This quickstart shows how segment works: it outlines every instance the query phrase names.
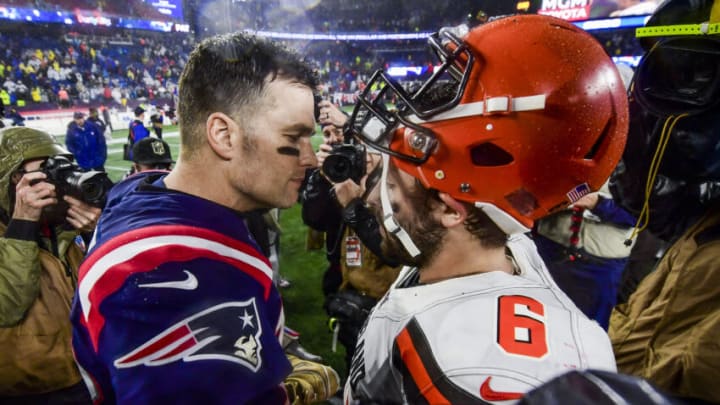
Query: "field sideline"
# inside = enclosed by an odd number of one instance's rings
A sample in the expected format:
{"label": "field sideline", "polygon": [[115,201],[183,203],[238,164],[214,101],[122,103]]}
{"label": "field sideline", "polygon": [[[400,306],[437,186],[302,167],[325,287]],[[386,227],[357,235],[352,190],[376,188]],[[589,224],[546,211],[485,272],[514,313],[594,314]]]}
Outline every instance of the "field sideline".
{"label": "field sideline", "polygon": [[[302,222],[300,215],[300,205],[296,205],[282,212],[280,218],[282,230],[280,241],[280,273],[291,282],[291,288],[281,289],[286,315],[286,325],[301,333],[300,342],[309,351],[322,356],[327,364],[333,366],[343,378],[346,374],[344,362],[344,348],[339,343],[334,354],[331,349],[332,335],[327,325],[327,317],[322,307],[323,299],[321,288],[321,279],[326,266],[324,250],[307,251],[305,247],[307,228]],[[122,159],[122,146],[127,136],[127,129],[113,131],[113,140],[108,145],[108,157],[105,166],[109,176],[114,181],[120,180],[130,167],[130,163]],[[165,126],[162,137],[171,147],[173,159],[177,159],[180,140],[177,128]],[[317,133],[312,140],[315,147],[322,141],[322,137]],[[57,139],[64,144],[64,136]]]}

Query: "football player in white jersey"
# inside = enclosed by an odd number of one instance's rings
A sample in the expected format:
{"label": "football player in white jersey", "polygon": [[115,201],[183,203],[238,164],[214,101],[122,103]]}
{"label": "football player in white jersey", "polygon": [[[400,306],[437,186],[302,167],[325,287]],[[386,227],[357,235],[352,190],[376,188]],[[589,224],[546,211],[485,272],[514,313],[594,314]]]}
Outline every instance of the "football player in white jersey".
{"label": "football player in white jersey", "polygon": [[[615,371],[615,363],[609,339],[600,326],[585,317],[551,279],[531,240],[524,236],[535,220],[565,207],[603,185],[622,154],[628,123],[627,100],[623,83],[611,59],[590,35],[563,20],[545,16],[525,15],[502,18],[464,32],[459,27],[438,31],[429,40],[442,65],[418,89],[408,90],[381,71],[376,72],[359,99],[347,128],[364,142],[383,152],[382,176],[368,200],[383,224],[383,252],[407,265],[371,314],[360,337],[345,391],[345,403],[469,404],[478,403],[509,403],[548,380],[569,370],[591,368]],[[386,102],[395,100],[391,109]]]}

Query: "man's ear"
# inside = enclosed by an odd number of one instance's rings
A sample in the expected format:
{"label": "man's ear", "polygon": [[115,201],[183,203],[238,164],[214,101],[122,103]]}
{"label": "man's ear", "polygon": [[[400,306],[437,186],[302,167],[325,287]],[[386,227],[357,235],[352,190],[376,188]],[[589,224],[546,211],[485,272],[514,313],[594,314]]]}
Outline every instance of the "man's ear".
{"label": "man's ear", "polygon": [[238,142],[238,135],[241,130],[234,120],[224,113],[218,112],[210,114],[206,122],[206,136],[210,147],[217,155],[223,159],[228,160],[232,157],[232,151],[234,147]]}
{"label": "man's ear", "polygon": [[440,192],[438,195],[440,200],[445,204],[439,204],[442,208],[442,212],[439,213],[441,222],[446,228],[451,228],[463,224],[468,215],[466,206],[446,193]]}

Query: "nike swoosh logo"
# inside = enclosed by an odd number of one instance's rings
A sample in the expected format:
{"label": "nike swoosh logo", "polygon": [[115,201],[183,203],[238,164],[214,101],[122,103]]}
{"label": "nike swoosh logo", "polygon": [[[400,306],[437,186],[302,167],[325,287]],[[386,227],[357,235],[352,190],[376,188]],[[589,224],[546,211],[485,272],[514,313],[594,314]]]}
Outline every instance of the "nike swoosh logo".
{"label": "nike swoosh logo", "polygon": [[503,401],[521,399],[524,395],[524,393],[512,392],[494,391],[490,386],[490,382],[492,377],[487,377],[480,387],[480,395],[483,400],[490,401]]}
{"label": "nike swoosh logo", "polygon": [[192,273],[185,269],[184,272],[187,276],[187,278],[183,280],[175,281],[161,282],[157,283],[141,284],[137,287],[146,288],[170,288],[186,290],[195,290],[198,285],[198,281],[196,277]]}

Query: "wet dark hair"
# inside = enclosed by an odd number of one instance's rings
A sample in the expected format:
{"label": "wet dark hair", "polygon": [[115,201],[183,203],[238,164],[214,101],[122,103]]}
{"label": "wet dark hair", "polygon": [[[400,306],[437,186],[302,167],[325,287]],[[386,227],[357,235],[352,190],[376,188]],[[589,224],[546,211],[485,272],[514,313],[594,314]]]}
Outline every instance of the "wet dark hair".
{"label": "wet dark hair", "polygon": [[268,83],[277,79],[293,81],[312,89],[317,87],[318,81],[314,71],[298,55],[277,43],[244,33],[234,33],[211,37],[198,44],[191,54],[180,78],[178,114],[181,131],[181,139],[184,150],[192,150],[197,148],[202,140],[197,135],[209,115],[215,112],[222,112],[235,119],[242,116],[252,116],[252,114],[239,114],[251,112],[253,107],[257,106]]}

